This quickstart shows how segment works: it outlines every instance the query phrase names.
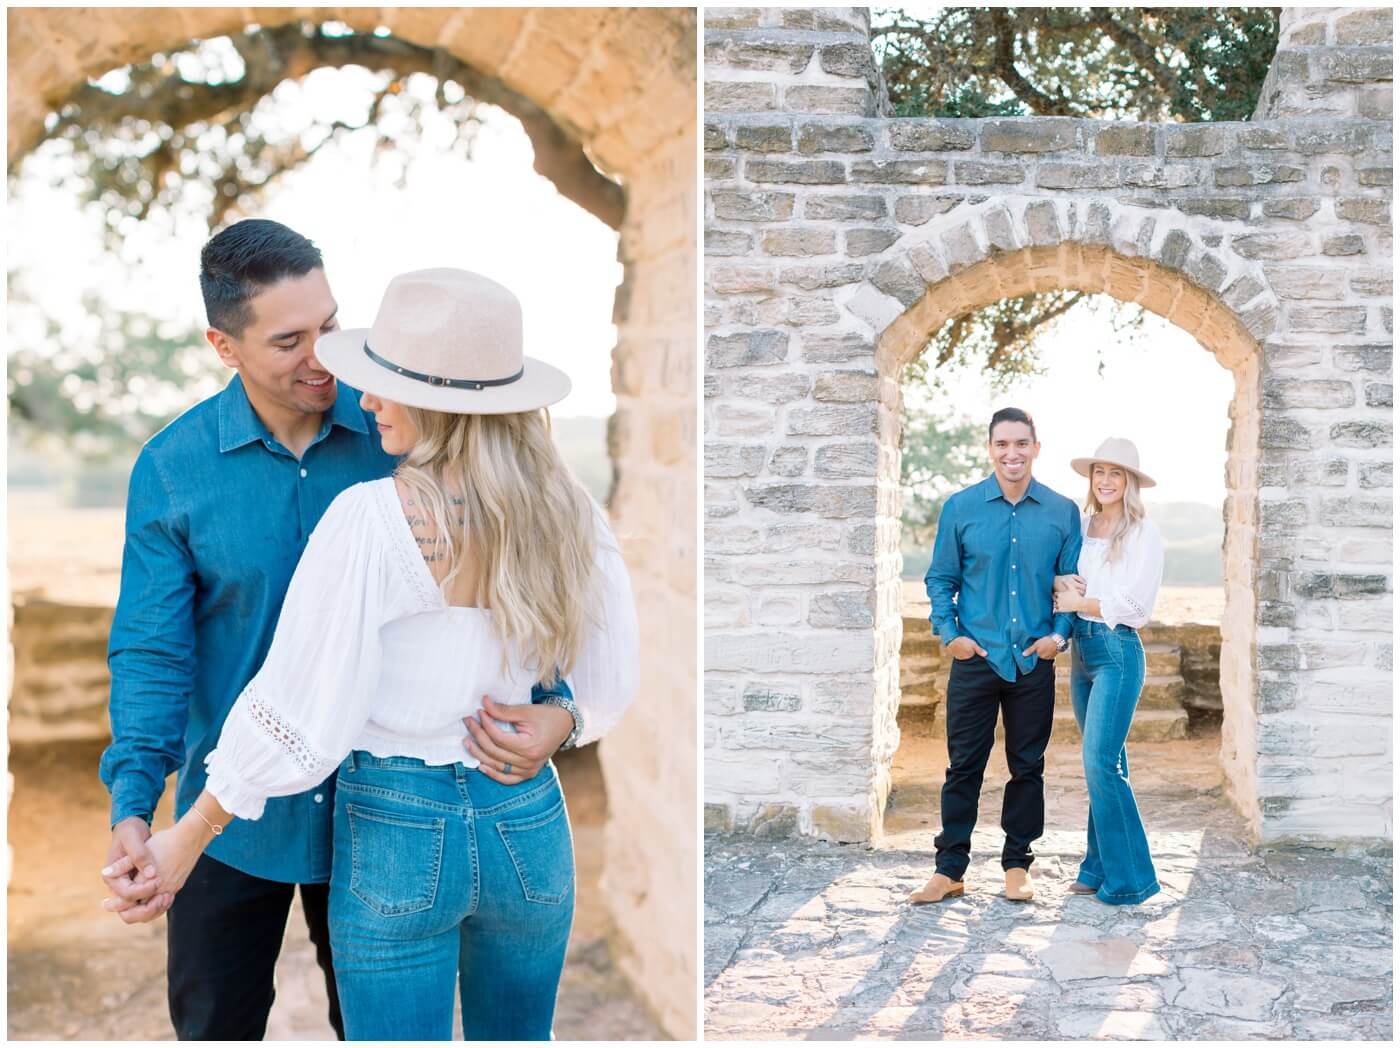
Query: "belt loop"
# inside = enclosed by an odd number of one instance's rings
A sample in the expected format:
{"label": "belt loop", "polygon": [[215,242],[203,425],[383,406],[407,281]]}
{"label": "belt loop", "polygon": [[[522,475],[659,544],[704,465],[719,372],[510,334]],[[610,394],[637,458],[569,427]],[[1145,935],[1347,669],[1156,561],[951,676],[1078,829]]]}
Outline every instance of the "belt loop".
{"label": "belt loop", "polygon": [[346,762],[346,770],[351,773],[355,773],[357,766],[355,760],[354,750],[353,750],[347,755]]}

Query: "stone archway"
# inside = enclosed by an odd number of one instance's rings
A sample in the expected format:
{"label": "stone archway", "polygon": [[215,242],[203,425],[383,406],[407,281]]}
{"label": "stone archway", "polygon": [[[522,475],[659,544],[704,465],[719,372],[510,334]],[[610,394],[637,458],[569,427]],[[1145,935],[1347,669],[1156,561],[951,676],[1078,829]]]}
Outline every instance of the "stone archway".
{"label": "stone archway", "polygon": [[[542,113],[626,192],[619,251],[625,274],[614,305],[619,338],[612,365],[618,405],[608,435],[615,476],[610,512],[627,559],[643,628],[643,679],[649,683],[638,708],[601,745],[600,757],[610,797],[604,877],[620,963],[672,1034],[685,1038],[695,1031],[696,946],[693,933],[695,892],[694,780],[695,476],[694,266],[695,12],[673,8],[322,8],[315,15],[366,32],[382,27],[403,40],[447,51]],[[243,30],[252,20],[268,28],[307,18],[307,8],[98,8],[75,18],[72,9],[25,8],[8,11],[9,164],[14,165],[40,139],[45,115],[88,78],[190,42]]]}
{"label": "stone archway", "polygon": [[898,707],[898,368],[939,319],[1024,290],[1077,287],[1139,302],[1195,334],[1237,377],[1231,445],[1226,760],[1232,795],[1258,840],[1388,838],[1390,833],[1391,539],[1391,350],[1389,17],[1360,9],[1292,9],[1283,13],[1282,42],[1253,121],[1196,125],[1112,123],[1064,118],[949,120],[891,118],[869,49],[868,14],[861,9],[779,10],[745,8],[707,14],[706,591],[706,826],[864,841],[878,835]]}
{"label": "stone archway", "polygon": [[[1079,290],[1142,305],[1191,334],[1234,377],[1225,510],[1226,611],[1222,626],[1221,681],[1225,699],[1221,757],[1235,805],[1256,819],[1257,684],[1250,655],[1255,621],[1261,399],[1259,346],[1273,335],[1279,316],[1278,304],[1259,262],[1233,254],[1224,229],[1100,197],[1064,202],[1006,197],[990,202],[957,206],[915,233],[900,239],[875,268],[870,283],[852,292],[849,305],[877,325],[876,362],[880,396],[875,477],[878,489],[899,491],[900,370],[923,350],[929,334],[946,321],[993,302],[1038,291]],[[876,633],[899,636],[898,513],[885,517],[886,499],[876,499]],[[876,694],[875,725],[894,725],[900,697],[896,686],[890,695]],[[879,683],[899,680],[897,647],[892,667],[875,667]],[[888,792],[888,777],[880,774],[875,783],[881,807]],[[877,744],[877,751],[893,750],[896,739]],[[892,425],[896,441],[885,442]]]}

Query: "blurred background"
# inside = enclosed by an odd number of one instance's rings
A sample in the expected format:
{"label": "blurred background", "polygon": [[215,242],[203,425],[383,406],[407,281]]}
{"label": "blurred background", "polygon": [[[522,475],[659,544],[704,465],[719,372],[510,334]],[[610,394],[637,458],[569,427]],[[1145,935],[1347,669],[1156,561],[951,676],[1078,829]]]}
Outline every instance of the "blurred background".
{"label": "blurred background", "polygon": [[[222,388],[231,376],[207,345],[197,278],[199,249],[212,233],[244,217],[275,218],[307,236],[321,249],[343,327],[370,325],[389,277],[411,269],[448,265],[479,271],[512,288],[524,305],[525,351],[567,371],[574,391],[552,411],[557,439],[572,469],[600,502],[608,502],[616,481],[607,424],[616,406],[612,377],[624,189],[539,105],[454,55],[489,39],[485,29],[462,48],[428,47],[363,21],[284,21],[190,42],[89,78],[59,104],[46,106],[40,142],[10,163],[7,236],[9,569],[15,665],[10,710],[9,1036],[21,1039],[171,1039],[164,989],[164,921],[130,929],[99,909],[108,802],[95,770],[107,737],[105,643],[118,585],[127,477],[141,443],[185,409]],[[555,1030],[562,1038],[653,1039],[668,1036],[655,1008],[616,963],[617,936],[601,888],[608,802],[596,746],[559,760],[574,824],[579,877],[578,910]],[[300,914],[293,910],[268,1037],[329,1039],[323,990]],[[579,67],[596,40],[627,33],[626,13],[580,12],[550,60]],[[40,14],[24,38],[11,17],[11,79],[46,32],[81,50],[84,29]],[[147,12],[132,17],[180,19],[178,12]],[[623,93],[594,67],[598,86]],[[652,33],[656,47],[674,38]]]}

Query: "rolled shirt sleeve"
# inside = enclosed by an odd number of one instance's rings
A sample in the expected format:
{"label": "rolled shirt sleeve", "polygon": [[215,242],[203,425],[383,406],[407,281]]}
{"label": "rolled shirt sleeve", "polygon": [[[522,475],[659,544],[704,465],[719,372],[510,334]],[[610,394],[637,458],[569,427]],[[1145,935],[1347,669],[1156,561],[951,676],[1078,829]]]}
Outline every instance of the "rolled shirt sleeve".
{"label": "rolled shirt sleeve", "polygon": [[291,581],[266,660],[238,698],[226,720],[216,748],[206,756],[207,788],[226,810],[243,819],[258,819],[268,797],[297,794],[323,781],[348,752],[353,741],[369,719],[370,705],[379,680],[382,646],[380,628],[393,619],[420,610],[413,591],[396,567],[364,484],[338,495],[314,530]]}
{"label": "rolled shirt sleeve", "polygon": [[634,700],[640,688],[640,653],[638,621],[628,573],[617,541],[601,512],[595,510],[595,525],[598,530],[597,554],[599,612],[587,634],[568,680],[582,721],[582,728],[576,745],[581,746],[598,740],[616,725]]}
{"label": "rolled shirt sleeve", "polygon": [[196,587],[194,562],[181,524],[155,456],[144,448],[133,467],[129,485],[119,597],[109,638],[108,661],[111,678],[109,702],[112,741],[101,757],[99,775],[111,794],[111,824],[135,815],[151,821],[168,776],[184,764],[186,723],[195,670],[194,600]]}

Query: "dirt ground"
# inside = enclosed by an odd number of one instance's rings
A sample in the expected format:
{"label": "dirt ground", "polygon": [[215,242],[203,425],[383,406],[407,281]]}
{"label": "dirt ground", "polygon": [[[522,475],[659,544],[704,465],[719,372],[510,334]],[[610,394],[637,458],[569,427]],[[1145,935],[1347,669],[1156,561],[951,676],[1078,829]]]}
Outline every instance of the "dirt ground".
{"label": "dirt ground", "polygon": [[[10,881],[8,891],[8,1037],[17,1040],[174,1040],[165,998],[165,920],[130,928],[99,906],[106,891],[98,875],[108,842],[108,797],[96,774],[101,743],[67,743],[18,747],[9,753],[13,795],[9,807]],[[607,942],[609,923],[599,884],[606,797],[594,750],[589,748],[558,760],[575,836],[578,907],[556,1013],[555,1034],[560,1039],[651,1040],[665,1037],[613,964]],[[267,1032],[268,1039],[331,1040],[324,987],[299,907],[293,907],[278,969],[278,994]],[[173,783],[157,816],[157,825],[170,821]]]}

